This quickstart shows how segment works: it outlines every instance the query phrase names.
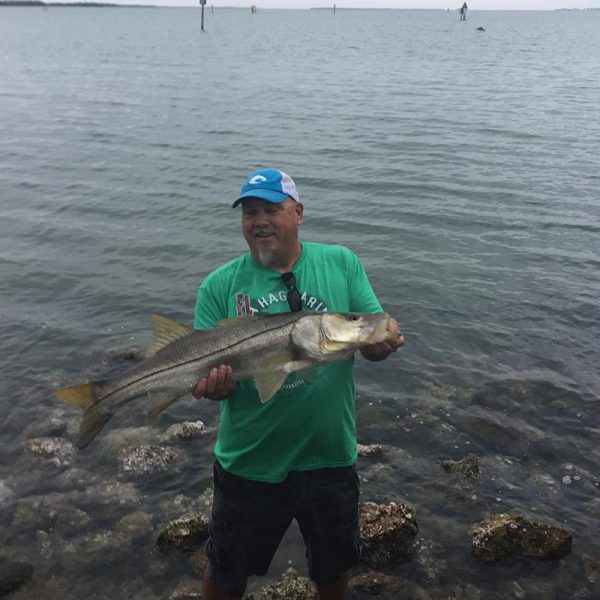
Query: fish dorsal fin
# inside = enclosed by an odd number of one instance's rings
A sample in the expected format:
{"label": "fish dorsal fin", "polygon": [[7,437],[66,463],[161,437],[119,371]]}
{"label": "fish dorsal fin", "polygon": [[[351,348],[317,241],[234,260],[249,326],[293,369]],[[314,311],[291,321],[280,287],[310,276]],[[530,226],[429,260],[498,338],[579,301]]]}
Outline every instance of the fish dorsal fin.
{"label": "fish dorsal fin", "polygon": [[146,357],[152,357],[161,349],[170,343],[187,335],[193,332],[193,328],[187,326],[165,317],[158,315],[152,315],[151,319],[154,332],[154,337],[146,353]]}
{"label": "fish dorsal fin", "polygon": [[169,390],[160,390],[148,393],[151,403],[149,410],[149,416],[153,418],[157,417],[158,415],[177,400],[181,395],[180,393]]}
{"label": "fish dorsal fin", "polygon": [[262,404],[267,402],[277,393],[284,383],[288,374],[283,371],[276,371],[276,372],[257,375],[255,378],[255,383]]}
{"label": "fish dorsal fin", "polygon": [[230,327],[236,325],[245,321],[252,320],[259,318],[252,315],[240,315],[242,316],[237,316],[219,320],[218,323],[219,327]]}

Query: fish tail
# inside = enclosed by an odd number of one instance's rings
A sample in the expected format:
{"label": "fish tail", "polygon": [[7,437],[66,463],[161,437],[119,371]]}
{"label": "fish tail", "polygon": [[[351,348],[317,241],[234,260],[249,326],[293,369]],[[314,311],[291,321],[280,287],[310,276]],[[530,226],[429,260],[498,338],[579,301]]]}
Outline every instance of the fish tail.
{"label": "fish tail", "polygon": [[66,403],[84,410],[88,409],[94,405],[98,398],[99,381],[95,383],[87,383],[58,389],[56,392],[58,399]]}
{"label": "fish tail", "polygon": [[75,445],[80,449],[85,448],[97,435],[108,421],[110,420],[114,413],[106,410],[104,406],[100,404],[95,404],[85,410],[80,426],[79,435]]}
{"label": "fish tail", "polygon": [[84,412],[76,445],[80,449],[86,447],[96,436],[108,421],[112,417],[114,413],[107,409],[106,403],[99,403],[102,397],[101,388],[104,382],[100,381],[61,388],[56,391],[57,396],[61,401],[84,410]]}

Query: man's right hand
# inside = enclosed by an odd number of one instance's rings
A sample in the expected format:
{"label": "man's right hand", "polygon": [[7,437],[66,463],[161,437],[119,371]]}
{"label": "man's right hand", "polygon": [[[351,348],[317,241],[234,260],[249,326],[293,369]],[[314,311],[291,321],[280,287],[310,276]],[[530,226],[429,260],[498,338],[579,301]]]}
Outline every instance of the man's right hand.
{"label": "man's right hand", "polygon": [[191,393],[195,398],[199,399],[204,397],[211,400],[220,401],[227,399],[233,392],[236,385],[236,381],[233,375],[232,367],[227,365],[221,365],[217,368],[212,368],[207,377],[200,379]]}

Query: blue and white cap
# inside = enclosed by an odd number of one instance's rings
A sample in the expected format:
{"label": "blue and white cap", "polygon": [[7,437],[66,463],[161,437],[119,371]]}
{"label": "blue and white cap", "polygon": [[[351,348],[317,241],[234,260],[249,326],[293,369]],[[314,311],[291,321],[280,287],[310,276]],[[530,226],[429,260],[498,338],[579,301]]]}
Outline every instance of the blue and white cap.
{"label": "blue and white cap", "polygon": [[272,168],[256,170],[248,176],[241,188],[241,194],[231,207],[236,206],[246,198],[258,198],[273,203],[280,203],[290,197],[295,201],[299,202],[299,194],[292,178],[282,171]]}

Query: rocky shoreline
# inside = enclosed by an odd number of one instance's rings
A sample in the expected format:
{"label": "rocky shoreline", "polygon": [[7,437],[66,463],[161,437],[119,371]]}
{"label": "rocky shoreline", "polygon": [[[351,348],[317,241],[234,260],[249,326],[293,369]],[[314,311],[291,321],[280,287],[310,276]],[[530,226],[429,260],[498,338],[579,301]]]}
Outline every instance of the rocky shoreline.
{"label": "rocky shoreline", "polygon": [[[196,576],[184,575],[173,587],[169,600],[185,600],[201,597],[200,580],[207,561],[203,546],[208,533],[208,521],[212,492],[210,488],[194,502],[194,510],[182,504],[178,515],[168,521],[152,525],[158,519],[140,508],[141,493],[136,484],[151,476],[178,472],[183,466],[183,449],[171,446],[206,436],[212,437],[215,429],[198,421],[175,423],[163,434],[150,436],[138,431],[137,439],[147,437],[153,442],[126,446],[118,449],[119,480],[101,481],[94,487],[72,485],[72,490],[14,499],[10,482],[0,481],[0,503],[3,508],[5,525],[2,531],[11,533],[0,558],[0,596],[16,593],[25,598],[38,593],[35,569],[55,569],[61,563],[77,564],[80,556],[85,555],[86,561],[109,567],[127,560],[130,552],[146,552],[151,576],[161,576],[161,560],[185,561],[188,555]],[[363,552],[362,563],[350,586],[350,597],[410,598],[433,599],[441,596],[393,572],[396,565],[416,561],[420,569],[436,570],[444,566],[446,550],[436,541],[420,539],[416,510],[398,498],[388,502],[363,501],[360,506],[360,529]],[[548,523],[533,522],[517,514],[497,513],[473,524],[464,534],[470,537],[472,554],[485,564],[510,564],[511,560],[522,557],[557,562],[571,551],[573,537],[568,531]],[[35,464],[55,473],[68,473],[76,481],[76,450],[69,439],[74,433],[72,426],[67,426],[61,435],[43,435],[26,439],[23,445],[24,454]],[[300,600],[316,598],[316,592],[311,582],[290,567],[277,580],[249,593],[246,600]],[[470,452],[461,459],[441,461],[440,472],[475,483],[480,473],[479,458]],[[10,539],[27,532],[33,536],[40,558],[39,564],[12,558]],[[579,594],[578,598],[591,600],[598,589],[598,559],[588,556],[583,559],[587,566],[589,595]],[[358,445],[359,460],[374,464],[385,456],[386,447],[380,444]],[[113,528],[95,529],[91,520],[110,520],[111,513],[124,513]],[[507,598],[520,598],[518,582],[508,580],[506,586],[514,591]],[[56,434],[59,427],[49,419],[48,430]],[[177,499],[165,514],[177,512]],[[464,597],[460,595],[443,597],[447,600]]]}

